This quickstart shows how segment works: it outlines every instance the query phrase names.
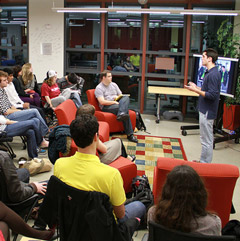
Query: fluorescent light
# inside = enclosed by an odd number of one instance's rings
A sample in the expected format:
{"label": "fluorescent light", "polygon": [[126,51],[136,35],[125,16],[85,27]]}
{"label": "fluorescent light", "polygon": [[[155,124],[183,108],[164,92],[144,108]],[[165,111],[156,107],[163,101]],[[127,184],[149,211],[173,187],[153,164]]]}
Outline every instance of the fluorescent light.
{"label": "fluorescent light", "polygon": [[168,20],[168,22],[179,23],[183,23],[185,21],[177,20]]}
{"label": "fluorescent light", "polygon": [[194,21],[191,23],[196,23],[203,24],[206,22],[202,21]]}
{"label": "fluorescent light", "polygon": [[53,11],[61,13],[74,13],[78,12],[97,13],[124,13],[129,14],[127,13],[144,14],[153,14],[162,15],[171,14],[192,15],[201,15],[226,16],[236,16],[240,14],[240,10],[202,10],[184,9],[159,9],[139,8],[131,8],[133,7],[125,8],[90,8],[92,7],[84,8],[57,8],[53,7],[52,10]]}
{"label": "fluorescent light", "polygon": [[99,21],[100,19],[89,18],[85,20],[94,21]]}
{"label": "fluorescent light", "polygon": [[162,14],[170,14],[170,12],[161,12],[153,11],[145,9],[143,9],[141,10],[132,11],[124,10],[116,11],[116,13],[129,13],[144,14],[159,14],[157,15]]}
{"label": "fluorescent light", "polygon": [[162,22],[162,20],[151,20],[150,18],[150,22]]}
{"label": "fluorescent light", "polygon": [[142,20],[138,19],[126,19],[126,21],[130,21],[135,22],[133,21],[137,22],[140,22]]}
{"label": "fluorescent light", "polygon": [[204,15],[221,16],[235,16],[239,15],[240,11],[239,10],[235,11],[236,10],[230,11],[232,10],[183,10],[185,11],[181,11],[180,14],[185,15]]}

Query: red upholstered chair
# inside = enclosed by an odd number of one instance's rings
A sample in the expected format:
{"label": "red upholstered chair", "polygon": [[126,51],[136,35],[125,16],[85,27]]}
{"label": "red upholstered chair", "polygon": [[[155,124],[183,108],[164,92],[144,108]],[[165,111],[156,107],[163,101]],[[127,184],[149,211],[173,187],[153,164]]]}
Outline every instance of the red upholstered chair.
{"label": "red upholstered chair", "polygon": [[[95,112],[95,116],[97,117],[98,121],[104,121],[108,123],[110,127],[110,133],[119,132],[124,131],[124,128],[122,122],[117,121],[116,115],[106,112],[102,112],[100,108],[99,109],[99,104],[97,100],[94,95],[95,89],[90,89],[86,91],[88,100],[88,103],[94,106],[96,111]],[[130,118],[132,125],[134,131],[136,124],[136,114],[134,111],[130,110],[129,111]]]}
{"label": "red upholstered chair", "polygon": [[[110,166],[112,166],[116,168],[120,171],[121,174],[123,179],[125,192],[127,193],[132,191],[131,184],[133,178],[137,176],[137,169],[136,165],[129,160],[123,157],[119,157],[119,158],[110,164]],[[75,119],[75,116],[77,108],[72,100],[68,99],[55,108],[55,112],[57,116],[59,124],[60,125],[65,124],[70,125],[73,119]],[[102,142],[108,141],[109,139],[109,125],[108,123],[103,121],[99,121],[99,137]],[[74,155],[77,150],[77,147],[73,140],[72,140],[70,152],[67,156],[71,156]],[[60,152],[60,156],[64,156],[61,154]]]}
{"label": "red upholstered chair", "polygon": [[162,158],[158,158],[157,165],[154,169],[153,187],[153,191],[155,202],[156,204],[166,179],[167,174],[177,165],[188,165],[195,169],[199,175],[203,178],[209,196],[207,210],[215,212],[221,219],[223,228],[229,220],[232,202],[232,198],[235,185],[237,180],[239,176],[239,171],[238,167],[232,165],[226,164],[214,164],[189,162],[187,161],[170,158],[160,157]]}
{"label": "red upholstered chair", "polygon": [[[70,125],[73,119],[74,121],[77,109],[74,103],[70,98],[59,105],[55,108],[55,112],[58,120],[59,125],[64,125],[62,124]],[[101,121],[99,121],[99,137],[102,142],[108,141],[109,139],[109,127],[108,123]]]}

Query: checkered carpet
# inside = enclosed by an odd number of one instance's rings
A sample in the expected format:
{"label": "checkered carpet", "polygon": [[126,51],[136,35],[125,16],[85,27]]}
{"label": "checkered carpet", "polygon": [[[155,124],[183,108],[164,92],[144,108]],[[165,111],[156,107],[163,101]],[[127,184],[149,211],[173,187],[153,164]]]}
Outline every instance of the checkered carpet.
{"label": "checkered carpet", "polygon": [[136,135],[137,139],[138,139],[138,143],[129,142],[126,137],[126,135],[113,135],[112,139],[117,137],[121,138],[125,146],[126,150],[129,155],[136,155],[136,160],[135,162],[137,166],[138,175],[142,175],[145,174],[149,179],[151,185],[153,181],[153,171],[157,161],[157,157],[167,157],[179,159],[187,160],[184,149],[182,144],[181,139],[177,138],[163,137],[150,136],[142,135]]}

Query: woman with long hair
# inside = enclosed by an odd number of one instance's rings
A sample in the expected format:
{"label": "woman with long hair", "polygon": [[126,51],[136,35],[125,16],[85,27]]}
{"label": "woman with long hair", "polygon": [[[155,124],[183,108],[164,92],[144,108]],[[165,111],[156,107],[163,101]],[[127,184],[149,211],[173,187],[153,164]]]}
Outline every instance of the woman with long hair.
{"label": "woman with long hair", "polygon": [[206,210],[208,195],[202,180],[195,170],[192,167],[185,165],[176,166],[168,175],[165,183],[163,187],[161,196],[157,205],[149,209],[148,216],[148,220],[154,221],[170,229],[185,232],[198,233],[208,235],[221,235],[221,220],[217,215],[210,213]]}
{"label": "woman with long hair", "polygon": [[15,67],[14,72],[14,78],[13,82],[18,93],[21,99],[25,102],[27,102],[33,105],[40,107],[40,92],[38,88],[36,77],[33,73],[32,70],[32,65],[29,63],[27,63],[23,65],[21,71],[18,66]]}

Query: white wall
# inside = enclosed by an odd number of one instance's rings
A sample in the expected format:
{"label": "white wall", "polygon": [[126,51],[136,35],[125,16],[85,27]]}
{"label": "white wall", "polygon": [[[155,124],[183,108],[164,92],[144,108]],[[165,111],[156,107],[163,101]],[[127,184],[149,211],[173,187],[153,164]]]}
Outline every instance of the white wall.
{"label": "white wall", "polygon": [[[58,74],[58,77],[62,77],[64,69],[64,13],[57,13],[52,11],[53,4],[53,0],[29,0],[29,61],[32,65],[34,74],[36,74],[37,80],[41,83],[45,77],[48,70],[51,69],[55,70]],[[52,44],[52,51],[51,55],[42,55],[42,43],[48,43]],[[54,0],[55,7],[64,7],[64,0]]]}

